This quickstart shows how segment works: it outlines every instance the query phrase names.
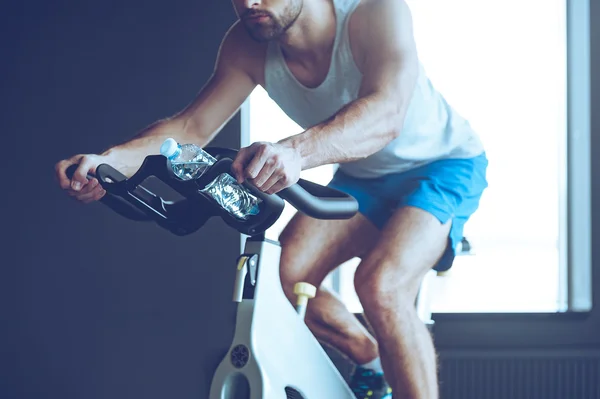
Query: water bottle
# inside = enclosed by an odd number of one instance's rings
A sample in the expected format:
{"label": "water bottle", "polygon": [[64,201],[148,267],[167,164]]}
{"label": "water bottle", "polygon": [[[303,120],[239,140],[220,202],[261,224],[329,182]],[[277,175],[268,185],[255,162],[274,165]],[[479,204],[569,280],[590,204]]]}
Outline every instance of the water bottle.
{"label": "water bottle", "polygon": [[[231,214],[237,218],[245,220],[250,216],[258,214],[260,200],[237,182],[233,177],[226,173],[223,173],[216,178],[200,191],[209,195],[214,201]],[[198,179],[210,166],[216,162],[216,159],[206,152],[200,147],[194,144],[180,144],[171,138],[167,138],[160,148],[160,153],[171,161],[174,174],[182,180]]]}

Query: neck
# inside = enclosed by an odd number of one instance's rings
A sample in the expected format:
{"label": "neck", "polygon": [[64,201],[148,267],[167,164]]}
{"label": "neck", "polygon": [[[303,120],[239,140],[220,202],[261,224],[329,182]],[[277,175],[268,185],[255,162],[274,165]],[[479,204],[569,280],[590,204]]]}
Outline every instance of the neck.
{"label": "neck", "polygon": [[296,21],[279,40],[281,46],[284,53],[287,58],[292,60],[307,59],[317,60],[328,56],[335,40],[336,32],[336,14],[332,0],[305,0],[302,10]]}

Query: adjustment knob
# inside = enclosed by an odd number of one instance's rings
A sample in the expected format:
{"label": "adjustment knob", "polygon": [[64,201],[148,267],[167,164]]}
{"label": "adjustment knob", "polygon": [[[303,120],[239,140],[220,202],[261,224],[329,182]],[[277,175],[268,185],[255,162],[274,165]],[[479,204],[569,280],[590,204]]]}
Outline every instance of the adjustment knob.
{"label": "adjustment knob", "polygon": [[295,284],[294,289],[294,294],[298,296],[296,305],[296,309],[299,315],[304,318],[306,312],[306,308],[308,303],[308,299],[314,298],[316,296],[317,288],[313,285],[309,283],[304,282],[300,282]]}

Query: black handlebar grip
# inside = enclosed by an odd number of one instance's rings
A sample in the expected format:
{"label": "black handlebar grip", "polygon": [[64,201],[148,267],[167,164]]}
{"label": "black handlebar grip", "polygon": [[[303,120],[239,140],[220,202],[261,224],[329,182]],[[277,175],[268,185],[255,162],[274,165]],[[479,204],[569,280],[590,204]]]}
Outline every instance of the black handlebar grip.
{"label": "black handlebar grip", "polygon": [[[121,197],[111,194],[107,185],[108,184],[99,179],[98,179],[100,183],[106,191],[106,193],[99,201],[120,215],[128,219],[135,221],[148,221],[152,220],[148,216]],[[66,176],[70,179],[72,179],[75,172],[79,166],[78,164],[70,165],[66,170]],[[88,173],[86,177],[89,180],[96,178],[95,174]]]}
{"label": "black handlebar grip", "polygon": [[317,184],[307,180],[300,179],[297,184],[291,186],[281,191],[278,195],[287,201],[297,209],[311,217],[322,219],[346,219],[350,218],[356,214],[358,210],[358,204],[355,198],[345,193],[335,189]]}
{"label": "black handlebar grip", "polygon": [[[75,172],[79,166],[78,164],[73,164],[66,169],[66,175],[71,181],[73,177]],[[87,177],[88,180],[95,178],[94,174],[88,173],[86,177]]]}

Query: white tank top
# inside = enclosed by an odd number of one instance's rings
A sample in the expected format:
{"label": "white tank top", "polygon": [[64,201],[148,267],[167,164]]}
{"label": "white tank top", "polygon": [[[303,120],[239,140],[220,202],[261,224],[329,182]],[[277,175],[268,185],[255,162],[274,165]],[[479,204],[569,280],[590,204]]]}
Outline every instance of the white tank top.
{"label": "white tank top", "polygon": [[[377,177],[385,174],[405,171],[439,159],[450,158],[466,158],[480,155],[484,150],[480,139],[468,122],[455,111],[435,89],[426,75],[423,67],[420,63],[417,83],[407,111],[400,135],[381,150],[363,159],[340,164],[339,169],[352,176],[363,178]],[[265,65],[265,90],[284,112],[303,129],[307,129],[324,121],[332,116],[345,105],[357,98],[362,79],[362,75],[355,63],[351,52],[348,33],[348,21],[361,0],[333,0],[336,13],[337,28],[330,68],[325,80],[318,87],[312,88],[306,87],[297,80],[288,68],[278,42],[269,42]]]}

